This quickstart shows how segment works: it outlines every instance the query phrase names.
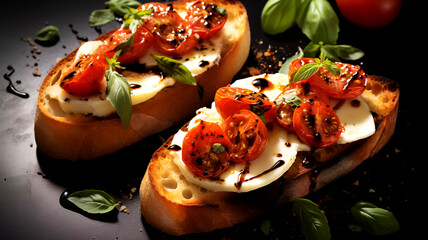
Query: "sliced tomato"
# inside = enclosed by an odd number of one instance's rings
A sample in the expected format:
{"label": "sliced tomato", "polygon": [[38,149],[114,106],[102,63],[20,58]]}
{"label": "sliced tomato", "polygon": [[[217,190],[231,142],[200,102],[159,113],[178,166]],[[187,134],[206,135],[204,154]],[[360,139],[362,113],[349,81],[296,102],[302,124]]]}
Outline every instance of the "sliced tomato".
{"label": "sliced tomato", "polygon": [[189,169],[199,177],[215,177],[222,173],[230,164],[230,157],[228,152],[231,148],[231,143],[222,128],[218,124],[205,121],[201,121],[198,125],[190,130],[186,135],[183,141],[182,156],[183,161]]}
{"label": "sliced tomato", "polygon": [[265,122],[272,122],[274,117],[274,105],[269,100],[267,96],[262,93],[252,91],[248,89],[227,86],[218,89],[214,99],[216,108],[224,120],[225,119],[242,109],[250,110],[254,112],[258,115],[265,118]]}
{"label": "sliced tomato", "polygon": [[[148,30],[143,27],[138,27],[136,32],[134,34],[134,42],[130,50],[126,52],[122,52],[117,61],[122,64],[126,64],[134,62],[139,60],[143,56],[147,53],[147,51],[153,43],[153,36]],[[101,54],[105,54],[107,57],[111,58],[116,52],[115,48],[121,43],[126,40],[131,36],[131,31],[128,29],[118,29],[115,33],[112,38],[109,39],[102,45],[106,45],[98,48],[97,52]]]}
{"label": "sliced tomato", "polygon": [[196,47],[198,41],[190,25],[185,21],[181,17],[173,8],[171,4],[168,5],[160,3],[146,3],[139,7],[138,10],[147,10],[152,9],[151,19],[146,21],[144,25],[153,35],[155,39],[154,45],[159,51],[176,57],[181,55]]}
{"label": "sliced tomato", "polygon": [[185,20],[190,24],[193,29],[194,33],[198,34],[200,39],[205,39],[210,37],[220,30],[221,30],[227,20],[228,16],[224,9],[217,6],[213,4],[209,4],[202,1],[197,1],[188,8],[187,16]]}
{"label": "sliced tomato", "polygon": [[279,124],[283,127],[289,131],[294,132],[293,122],[293,118],[294,110],[297,107],[298,103],[289,101],[294,97],[298,97],[301,101],[300,103],[311,100],[315,100],[320,101],[324,103],[329,104],[329,96],[325,94],[322,90],[313,85],[307,80],[291,83],[285,87],[281,94],[277,98],[275,101],[276,105],[276,119]]}
{"label": "sliced tomato", "polygon": [[232,146],[229,151],[231,156],[231,161],[238,162],[249,162],[258,158],[263,152],[266,146],[268,137],[268,131],[265,125],[259,117],[254,113],[246,109],[242,109],[233,115],[229,116],[225,121],[223,126],[225,130],[226,136],[230,139]]}
{"label": "sliced tomato", "polygon": [[340,75],[336,76],[331,73],[325,68],[320,68],[318,75],[319,77],[310,79],[311,83],[315,85],[327,93],[330,97],[340,99],[354,98],[360,95],[364,92],[367,82],[367,77],[365,73],[359,65],[353,65],[344,63],[336,62],[335,65],[339,67],[340,71]]}
{"label": "sliced tomato", "polygon": [[103,80],[106,67],[104,60],[99,57],[95,57],[92,55],[82,57],[76,64],[75,64],[69,68],[60,81],[60,86],[67,92],[72,95],[80,97],[88,97],[97,94],[100,90],[102,80]]}
{"label": "sliced tomato", "polygon": [[339,138],[343,128],[338,117],[332,108],[324,103],[317,101],[308,101],[303,103],[298,107],[295,110],[293,117],[293,125],[295,132],[301,141],[312,147],[319,148],[325,148],[331,146],[336,143]]}

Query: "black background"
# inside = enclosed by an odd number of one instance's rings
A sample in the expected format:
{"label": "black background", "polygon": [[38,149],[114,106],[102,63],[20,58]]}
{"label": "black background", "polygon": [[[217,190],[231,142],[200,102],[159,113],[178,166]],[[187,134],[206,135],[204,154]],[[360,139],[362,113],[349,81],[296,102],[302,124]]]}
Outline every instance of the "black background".
{"label": "black background", "polygon": [[[7,81],[0,79],[0,239],[176,239],[160,232],[146,224],[140,214],[138,192],[129,200],[132,187],[138,188],[151,154],[162,143],[160,135],[153,136],[115,154],[91,161],[74,163],[49,159],[38,151],[34,139],[33,127],[38,88],[48,72],[55,64],[57,58],[61,58],[79,46],[77,36],[92,39],[98,36],[97,31],[89,26],[88,18],[92,10],[104,8],[103,1],[7,1],[3,3],[0,25],[0,69],[2,74],[9,73],[7,66],[11,66],[17,71],[10,77],[17,89],[30,94],[27,100],[6,92]],[[423,27],[425,23],[408,1],[404,1],[399,16],[385,28],[367,29],[356,26],[344,19],[338,10],[334,1],[330,1],[340,20],[339,44],[348,44],[362,49],[366,55],[360,62],[368,74],[386,76],[398,82],[401,90],[400,109],[394,136],[388,144],[373,158],[366,161],[349,174],[317,192],[305,196],[317,203],[325,213],[329,221],[333,239],[397,239],[410,238],[423,230],[418,223],[427,222],[419,219],[425,217],[426,209],[418,200],[423,199],[426,183],[416,178],[422,169],[422,163],[426,160],[424,149],[418,137],[424,135],[423,125],[422,107],[424,103],[417,98],[422,96],[424,77]],[[254,220],[231,228],[210,233],[178,237],[177,239],[255,239],[304,239],[289,205],[285,206]],[[304,46],[308,41],[296,26],[277,36],[268,36],[261,30],[260,15],[265,1],[243,1],[249,14],[252,39],[252,49],[248,62],[237,78],[245,75],[245,67],[256,66],[261,62],[254,59],[257,52],[276,51],[277,59],[284,59],[295,53],[298,45]],[[105,216],[88,216],[68,209],[59,204],[62,191],[86,188],[103,189],[128,208],[129,213],[115,211]],[[394,213],[401,225],[401,231],[385,236],[372,236],[364,232],[351,232],[347,226],[353,222],[349,208],[358,201],[369,201]],[[61,41],[53,47],[36,46],[41,50],[40,54],[32,52],[33,47],[21,38],[33,37],[46,23],[59,27]],[[267,219],[271,225],[271,233],[265,236],[259,226]],[[120,25],[114,22],[100,28],[103,33]],[[175,127],[159,134],[164,138],[175,132]],[[42,77],[35,77],[32,73],[37,68]],[[278,69],[275,63],[269,68],[272,72]]]}

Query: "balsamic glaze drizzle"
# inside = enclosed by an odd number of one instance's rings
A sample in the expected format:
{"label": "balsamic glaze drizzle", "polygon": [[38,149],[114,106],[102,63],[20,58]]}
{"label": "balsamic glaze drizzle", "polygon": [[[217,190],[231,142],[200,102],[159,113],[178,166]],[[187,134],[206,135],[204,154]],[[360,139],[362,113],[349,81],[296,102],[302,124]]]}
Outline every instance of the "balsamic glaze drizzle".
{"label": "balsamic glaze drizzle", "polygon": [[9,83],[6,89],[7,91],[8,92],[22,98],[29,98],[29,94],[21,91],[17,90],[13,84],[12,80],[10,78],[15,71],[15,69],[10,65],[6,67],[10,72],[4,74],[4,79],[8,81]]}

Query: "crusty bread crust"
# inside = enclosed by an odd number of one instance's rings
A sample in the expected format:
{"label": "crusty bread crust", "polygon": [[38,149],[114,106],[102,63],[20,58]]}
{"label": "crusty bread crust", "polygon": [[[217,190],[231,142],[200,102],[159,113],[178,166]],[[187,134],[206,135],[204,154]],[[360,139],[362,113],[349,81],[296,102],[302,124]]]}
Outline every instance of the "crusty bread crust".
{"label": "crusty bread crust", "polygon": [[[103,118],[87,116],[65,114],[59,107],[56,102],[49,98],[45,89],[54,84],[65,70],[73,63],[77,49],[61,60],[47,75],[39,90],[39,95],[35,117],[35,137],[38,148],[44,153],[52,158],[76,160],[83,159],[93,159],[116,151],[137,142],[146,137],[161,131],[189,117],[199,108],[211,102],[214,96],[216,89],[231,82],[234,76],[244,64],[249,53],[250,45],[250,32],[246,9],[239,1],[231,1],[223,0],[214,2],[228,11],[228,20],[225,25],[225,32],[234,29],[235,34],[225,41],[222,50],[220,64],[216,65],[199,75],[195,76],[198,87],[186,85],[179,82],[170,87],[165,88],[154,97],[145,102],[133,106],[133,110],[130,127],[125,131],[120,120],[116,115]],[[171,3],[175,9],[179,9],[192,0],[181,0]],[[114,29],[95,40],[105,40],[116,30]]]}
{"label": "crusty bread crust", "polygon": [[217,229],[229,227],[256,217],[267,210],[290,201],[295,198],[301,197],[320,188],[351,171],[365,160],[371,157],[383,147],[391,137],[394,131],[398,110],[399,90],[396,83],[388,79],[377,76],[369,76],[367,88],[362,97],[372,108],[375,118],[376,132],[368,138],[350,144],[338,145],[326,149],[318,150],[313,154],[318,163],[309,168],[302,165],[304,154],[298,154],[296,161],[283,177],[269,185],[257,190],[246,193],[238,193],[214,192],[202,189],[194,184],[187,182],[174,163],[168,149],[172,137],[160,148],[155,152],[143,178],[140,188],[140,209],[147,222],[160,230],[169,234],[176,235],[211,231]]}

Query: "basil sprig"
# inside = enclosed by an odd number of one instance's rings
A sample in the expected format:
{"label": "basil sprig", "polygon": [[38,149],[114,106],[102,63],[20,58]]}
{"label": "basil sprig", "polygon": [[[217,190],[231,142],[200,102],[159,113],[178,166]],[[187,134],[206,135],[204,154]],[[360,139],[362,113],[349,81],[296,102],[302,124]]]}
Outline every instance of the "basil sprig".
{"label": "basil sprig", "polygon": [[78,191],[74,192],[67,197],[67,200],[75,205],[82,210],[89,213],[94,214],[102,214],[107,213],[113,210],[118,204],[110,195],[103,191],[99,190],[87,189],[88,190]]}
{"label": "basil sprig", "polygon": [[323,67],[325,68],[331,73],[336,76],[340,75],[340,69],[334,63],[327,59],[325,57],[322,53],[319,60],[319,58],[315,58],[315,63],[308,63],[304,65],[291,75],[290,82],[296,82],[301,81],[307,79],[316,73],[319,69]]}
{"label": "basil sprig", "polygon": [[326,0],[268,0],[263,8],[261,17],[262,27],[265,32],[269,34],[277,34],[283,32],[293,26],[293,23],[297,23],[302,32],[313,42],[318,42],[322,41],[329,44],[335,44],[338,38],[339,28],[339,21],[337,16],[329,2]]}
{"label": "basil sprig", "polygon": [[90,14],[89,21],[91,27],[96,27],[104,25],[112,21],[114,21],[116,16],[122,18],[127,14],[129,13],[129,11],[128,7],[133,8],[137,8],[142,5],[141,3],[135,0],[111,0],[107,2],[104,3],[107,7],[107,9],[99,9],[95,10]]}
{"label": "basil sprig", "polygon": [[317,43],[311,42],[303,49],[304,56],[312,58],[319,55],[322,52],[325,56],[333,61],[351,60],[351,61],[360,59],[364,56],[364,52],[359,49],[349,45],[343,45],[325,44],[322,42]]}
{"label": "basil sprig", "polygon": [[179,61],[176,60],[165,56],[159,56],[152,54],[152,56],[156,61],[159,68],[165,73],[176,80],[182,83],[195,86],[197,85],[196,81],[192,74],[186,66]]}
{"label": "basil sprig", "polygon": [[120,118],[125,130],[127,129],[130,123],[132,112],[132,106],[130,86],[128,82],[121,74],[116,71],[117,68],[123,68],[117,60],[120,54],[121,54],[121,50],[118,50],[111,59],[106,56],[105,57],[111,68],[105,72],[105,76],[107,81],[106,95],[108,100],[116,110],[118,115]]}
{"label": "basil sprig", "polygon": [[400,228],[399,224],[397,220],[391,212],[385,209],[377,207],[373,204],[366,202],[357,202],[351,209],[351,213],[354,218],[361,227],[368,232],[374,235],[384,235],[393,233],[398,231]]}
{"label": "basil sprig", "polygon": [[305,240],[327,240],[331,239],[331,235],[330,230],[327,219],[315,203],[307,199],[301,198],[293,200],[293,205],[292,210],[296,215],[302,232],[305,236]]}
{"label": "basil sprig", "polygon": [[142,25],[142,20],[145,16],[146,17],[150,16],[153,10],[152,9],[148,10],[137,10],[130,7],[128,7],[129,11],[129,13],[125,14],[124,17],[124,24],[123,28],[126,29],[130,29],[132,33],[135,33],[138,26]]}

